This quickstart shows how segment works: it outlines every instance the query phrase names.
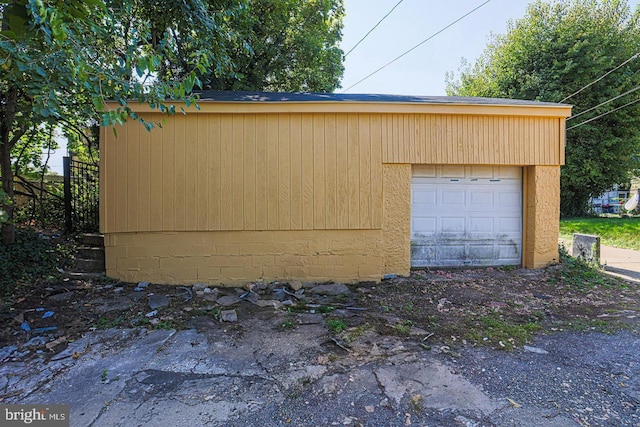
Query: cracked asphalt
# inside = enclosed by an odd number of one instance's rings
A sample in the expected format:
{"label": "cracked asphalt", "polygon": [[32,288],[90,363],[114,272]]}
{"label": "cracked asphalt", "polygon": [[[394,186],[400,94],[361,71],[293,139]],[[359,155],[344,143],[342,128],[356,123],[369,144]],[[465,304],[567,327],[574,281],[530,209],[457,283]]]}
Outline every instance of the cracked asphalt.
{"label": "cracked asphalt", "polygon": [[217,323],[186,330],[111,329],[87,333],[51,359],[21,359],[19,347],[11,346],[0,349],[2,387],[17,392],[3,399],[3,403],[70,403],[72,426],[329,426],[333,425],[380,426],[640,426],[640,335],[636,328],[611,335],[594,332],[563,332],[537,336],[529,346],[510,352],[467,346],[455,353],[440,345],[427,350],[423,337],[407,338],[381,335],[369,329],[347,348],[332,341],[322,318],[301,313],[298,327],[287,331],[277,327],[289,315],[280,311],[231,323]]}

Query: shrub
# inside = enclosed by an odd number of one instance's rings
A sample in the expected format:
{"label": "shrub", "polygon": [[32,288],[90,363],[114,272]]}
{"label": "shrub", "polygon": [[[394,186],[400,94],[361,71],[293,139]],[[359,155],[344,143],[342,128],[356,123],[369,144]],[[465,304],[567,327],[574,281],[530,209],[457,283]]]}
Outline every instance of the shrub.
{"label": "shrub", "polygon": [[16,232],[16,242],[11,245],[4,245],[0,243],[0,295],[6,295],[12,292],[20,281],[38,281],[55,278],[60,275],[55,267],[65,267],[71,262],[71,251],[70,246],[66,245],[58,238],[47,237],[33,230],[18,228]]}

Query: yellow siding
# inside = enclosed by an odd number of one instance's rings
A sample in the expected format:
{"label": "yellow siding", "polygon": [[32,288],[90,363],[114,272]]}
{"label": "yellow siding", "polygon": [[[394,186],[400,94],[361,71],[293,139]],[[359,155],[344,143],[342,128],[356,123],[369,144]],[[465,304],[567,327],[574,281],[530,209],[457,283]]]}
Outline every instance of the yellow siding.
{"label": "yellow siding", "polygon": [[564,118],[551,117],[484,116],[441,114],[382,114],[382,141],[383,163],[420,164],[484,164],[507,165],[558,165],[563,163]]}
{"label": "yellow siding", "polygon": [[[194,114],[166,118],[163,126],[148,132],[137,122],[127,123],[116,138],[110,130],[103,133],[103,184],[106,207],[103,213],[103,232],[253,230],[380,229],[382,225],[382,205],[381,116],[334,114],[292,114]],[[160,122],[160,115],[147,115],[147,119]]]}

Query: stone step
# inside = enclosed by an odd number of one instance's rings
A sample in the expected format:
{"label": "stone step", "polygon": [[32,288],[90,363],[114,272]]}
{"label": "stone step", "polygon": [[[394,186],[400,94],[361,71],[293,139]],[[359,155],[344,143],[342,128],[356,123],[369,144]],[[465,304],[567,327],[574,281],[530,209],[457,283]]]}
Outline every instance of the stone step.
{"label": "stone step", "polygon": [[77,249],[77,253],[76,258],[80,259],[95,260],[100,260],[104,262],[105,256],[104,247],[92,247],[82,246]]}
{"label": "stone step", "polygon": [[74,265],[72,269],[73,272],[90,273],[99,273],[105,271],[105,263],[104,259],[100,260],[96,259],[80,259],[75,259]]}
{"label": "stone step", "polygon": [[99,233],[83,233],[78,235],[78,242],[80,246],[91,247],[104,247],[104,236]]}

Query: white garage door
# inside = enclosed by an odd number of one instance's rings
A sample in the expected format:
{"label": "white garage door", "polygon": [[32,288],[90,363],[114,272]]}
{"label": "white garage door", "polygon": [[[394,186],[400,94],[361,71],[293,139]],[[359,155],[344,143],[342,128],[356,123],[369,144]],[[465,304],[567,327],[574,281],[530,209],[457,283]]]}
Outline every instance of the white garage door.
{"label": "white garage door", "polygon": [[414,166],[412,179],[411,262],[413,267],[479,266],[520,265],[522,253],[522,169],[517,167],[435,166]]}

